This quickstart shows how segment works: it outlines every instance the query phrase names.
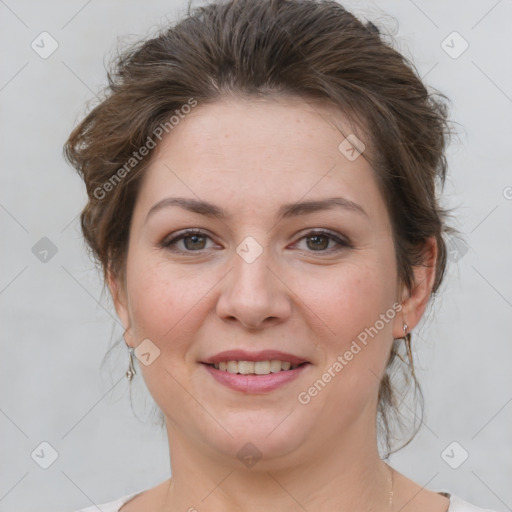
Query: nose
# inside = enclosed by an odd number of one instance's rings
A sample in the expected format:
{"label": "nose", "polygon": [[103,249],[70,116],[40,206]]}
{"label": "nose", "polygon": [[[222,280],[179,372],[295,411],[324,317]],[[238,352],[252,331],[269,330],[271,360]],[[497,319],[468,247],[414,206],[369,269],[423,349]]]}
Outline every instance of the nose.
{"label": "nose", "polygon": [[225,321],[238,322],[246,329],[257,330],[285,321],[291,315],[290,285],[284,281],[270,260],[267,249],[252,262],[247,261],[237,253],[234,253],[232,260],[232,269],[223,281],[223,287],[217,305],[217,315]]}

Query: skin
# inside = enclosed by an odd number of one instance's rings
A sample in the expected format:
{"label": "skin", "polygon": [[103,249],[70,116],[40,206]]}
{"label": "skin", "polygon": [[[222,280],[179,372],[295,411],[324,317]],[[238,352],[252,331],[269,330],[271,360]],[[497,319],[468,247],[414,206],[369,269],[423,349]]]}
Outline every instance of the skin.
{"label": "skin", "polygon": [[[229,98],[194,108],[156,148],[138,195],[130,228],[125,280],[110,274],[109,285],[118,315],[126,328],[125,341],[134,348],[147,338],[161,351],[151,365],[137,364],[147,386],[165,416],[172,464],[172,478],[139,495],[122,507],[122,512],[195,510],[279,511],[389,510],[390,468],[381,461],[377,449],[375,422],[378,390],[393,339],[402,337],[404,321],[412,331],[424,312],[432,289],[437,251],[434,239],[425,246],[425,266],[415,268],[415,287],[410,294],[399,282],[389,217],[371,167],[363,154],[351,162],[337,147],[351,131],[341,115],[328,107],[291,98],[275,100]],[[297,379],[276,390],[262,394],[250,394],[228,389],[213,379],[199,361],[227,349],[263,350],[275,349],[301,356],[311,363]],[[373,324],[396,304],[403,307],[306,406],[296,398],[326,372],[363,330]],[[448,498],[426,490],[394,471],[393,510],[442,512],[448,509]],[[280,219],[275,215],[284,203],[341,196],[360,205],[366,213],[336,208]],[[168,196],[206,200],[227,210],[229,217],[220,220],[170,205],[147,216],[152,206]],[[249,264],[235,250],[248,235],[255,239],[264,252]],[[257,447],[262,458],[250,469],[236,455],[248,441]],[[207,238],[180,240],[171,248],[161,246],[185,228],[202,229]],[[350,245],[340,245],[327,237],[314,240],[311,230],[327,229]]]}

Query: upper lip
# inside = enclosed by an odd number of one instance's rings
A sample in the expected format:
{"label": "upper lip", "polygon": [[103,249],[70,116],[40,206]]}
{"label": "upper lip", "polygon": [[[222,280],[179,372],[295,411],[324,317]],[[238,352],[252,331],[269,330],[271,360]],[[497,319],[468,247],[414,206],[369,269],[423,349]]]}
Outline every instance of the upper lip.
{"label": "upper lip", "polygon": [[255,362],[260,361],[275,360],[286,361],[296,365],[308,362],[307,360],[291,354],[273,350],[265,350],[257,352],[249,352],[242,350],[227,350],[219,353],[202,361],[203,363],[210,364],[231,361],[251,361]]}

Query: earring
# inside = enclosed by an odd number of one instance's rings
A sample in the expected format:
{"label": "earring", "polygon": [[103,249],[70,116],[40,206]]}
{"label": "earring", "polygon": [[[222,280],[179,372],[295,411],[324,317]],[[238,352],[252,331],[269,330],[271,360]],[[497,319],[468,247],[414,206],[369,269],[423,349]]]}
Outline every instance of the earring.
{"label": "earring", "polygon": [[405,322],[403,325],[404,336],[403,338],[405,342],[406,346],[407,354],[409,361],[410,366],[412,375],[415,376],[415,374],[413,358],[411,346],[411,333],[407,333],[408,327],[408,326]]}
{"label": "earring", "polygon": [[134,366],[133,358],[134,348],[129,348],[129,367],[126,373],[126,376],[129,381],[131,381],[136,373]]}

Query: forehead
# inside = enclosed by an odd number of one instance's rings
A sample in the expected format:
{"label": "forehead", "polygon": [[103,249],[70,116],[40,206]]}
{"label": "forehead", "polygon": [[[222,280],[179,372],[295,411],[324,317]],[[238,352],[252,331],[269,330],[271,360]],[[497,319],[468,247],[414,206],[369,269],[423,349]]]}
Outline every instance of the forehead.
{"label": "forehead", "polygon": [[340,109],[322,102],[309,100],[299,97],[287,96],[285,97],[224,97],[214,102],[197,106],[179,122],[165,138],[157,150],[157,155],[166,150],[174,151],[184,144],[187,149],[194,149],[198,151],[192,156],[197,157],[205,153],[217,154],[216,148],[230,147],[233,151],[238,147],[247,151],[248,147],[257,148],[282,148],[282,157],[293,157],[295,153],[285,151],[294,149],[299,153],[304,152],[306,143],[308,152],[313,151],[318,156],[337,155],[339,143],[355,131],[360,139],[366,138],[360,128],[352,126]]}
{"label": "forehead", "polygon": [[[179,122],[157,147],[139,192],[141,201],[146,210],[156,201],[168,194],[200,198],[217,197],[232,204],[247,205],[268,204],[275,199],[276,204],[304,198],[311,199],[333,194],[334,189],[355,202],[355,196],[372,196],[376,192],[373,171],[365,156],[365,152],[354,158],[346,153],[346,139],[354,130],[340,112],[325,104],[292,97],[276,99],[225,98],[213,103],[197,106]],[[361,131],[357,130],[358,138],[363,139]]]}

